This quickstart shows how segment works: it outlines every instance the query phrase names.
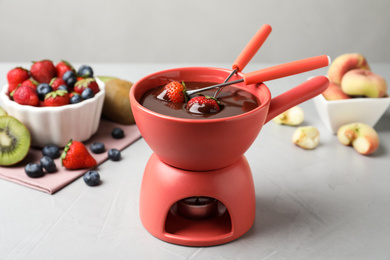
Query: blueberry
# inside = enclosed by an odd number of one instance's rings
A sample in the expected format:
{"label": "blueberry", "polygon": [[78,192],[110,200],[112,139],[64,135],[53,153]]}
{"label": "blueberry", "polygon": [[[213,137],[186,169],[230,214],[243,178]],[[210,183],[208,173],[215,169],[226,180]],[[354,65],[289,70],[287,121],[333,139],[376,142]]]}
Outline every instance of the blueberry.
{"label": "blueberry", "polygon": [[88,186],[96,186],[100,184],[100,176],[98,172],[94,171],[88,171],[88,172],[84,174],[83,178],[85,182]]}
{"label": "blueberry", "polygon": [[65,82],[70,78],[76,78],[77,80],[77,76],[74,70],[70,70],[66,71],[63,75],[62,78]]}
{"label": "blueberry", "polygon": [[69,92],[69,89],[67,85],[61,84],[63,85],[61,85],[56,89],[59,90],[65,90]]}
{"label": "blueberry", "polygon": [[93,93],[92,89],[88,88],[86,88],[82,91],[81,96],[83,100],[89,99],[93,97],[94,97],[94,91]]}
{"label": "blueberry", "polygon": [[38,178],[43,176],[44,174],[43,170],[41,165],[37,163],[30,163],[25,166],[25,172],[29,177],[34,178]]}
{"label": "blueberry", "polygon": [[112,137],[115,139],[120,139],[124,137],[124,131],[120,128],[117,127],[113,129],[111,133]]}
{"label": "blueberry", "polygon": [[42,150],[42,154],[45,156],[47,156],[53,159],[59,158],[61,154],[60,151],[59,147],[55,145],[49,144],[51,145],[44,146]]}
{"label": "blueberry", "polygon": [[95,142],[90,145],[90,147],[91,151],[96,154],[99,154],[105,152],[105,145],[103,143],[99,142]]}
{"label": "blueberry", "polygon": [[73,70],[69,70],[64,73],[62,78],[66,83],[68,87],[72,87],[72,89],[74,85],[77,81],[77,77],[76,74]]}
{"label": "blueberry", "polygon": [[56,165],[52,158],[51,158],[48,156],[44,156],[40,159],[40,163],[42,167],[47,171],[45,172],[52,173],[57,171]]}
{"label": "blueberry", "polygon": [[79,103],[82,101],[82,97],[78,94],[73,95],[70,99],[70,104],[74,104]]}
{"label": "blueberry", "polygon": [[121,158],[121,154],[119,150],[114,148],[112,150],[111,148],[108,152],[108,158],[113,161],[119,161]]}
{"label": "blueberry", "polygon": [[78,75],[84,78],[91,77],[93,77],[93,70],[90,66],[86,65],[82,65],[82,67],[81,65],[78,71]]}
{"label": "blueberry", "polygon": [[36,91],[37,91],[38,96],[40,100],[44,100],[46,94],[52,92],[53,90],[53,89],[49,84],[45,83],[40,83],[37,87]]}

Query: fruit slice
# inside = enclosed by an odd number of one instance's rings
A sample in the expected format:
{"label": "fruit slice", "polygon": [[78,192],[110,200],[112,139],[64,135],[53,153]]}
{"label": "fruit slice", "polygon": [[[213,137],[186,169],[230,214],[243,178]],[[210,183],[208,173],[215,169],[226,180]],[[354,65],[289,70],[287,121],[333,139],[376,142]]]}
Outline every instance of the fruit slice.
{"label": "fruit slice", "polygon": [[309,150],[314,149],[318,146],[319,142],[320,135],[318,129],[314,127],[310,126],[305,126],[303,127],[298,127],[294,133],[292,138],[292,142],[302,148],[307,149]]}
{"label": "fruit slice", "polygon": [[31,137],[29,132],[27,128],[19,121],[15,118],[11,116],[0,116],[0,165],[4,166],[13,165],[23,160],[28,153],[31,143]]}
{"label": "fruit slice", "polygon": [[380,143],[378,134],[375,129],[368,125],[363,123],[352,123],[341,126],[338,130],[337,135],[339,142],[347,146],[351,145],[357,152],[361,154],[366,155],[370,154],[376,151]]}
{"label": "fruit slice", "polygon": [[273,119],[273,122],[280,124],[294,126],[300,125],[304,120],[304,111],[300,108],[301,107],[295,106],[280,114]]}

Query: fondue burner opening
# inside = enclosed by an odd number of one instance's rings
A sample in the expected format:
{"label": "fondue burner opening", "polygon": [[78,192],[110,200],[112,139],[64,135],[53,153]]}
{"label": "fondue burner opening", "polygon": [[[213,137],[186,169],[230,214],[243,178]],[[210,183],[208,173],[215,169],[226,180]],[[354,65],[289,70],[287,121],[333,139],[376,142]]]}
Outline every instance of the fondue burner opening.
{"label": "fondue burner opening", "polygon": [[189,197],[181,200],[177,202],[177,213],[185,217],[192,219],[206,219],[214,216],[218,214],[218,202],[216,199],[208,197],[197,196],[195,197]]}
{"label": "fondue burner opening", "polygon": [[229,237],[232,235],[232,225],[231,216],[224,204],[220,201],[211,197],[201,196],[192,196],[180,200],[173,204],[168,213],[165,223],[165,231],[167,236],[187,240],[185,239],[202,240],[201,244],[205,245],[204,241],[209,239],[212,241],[216,238]]}

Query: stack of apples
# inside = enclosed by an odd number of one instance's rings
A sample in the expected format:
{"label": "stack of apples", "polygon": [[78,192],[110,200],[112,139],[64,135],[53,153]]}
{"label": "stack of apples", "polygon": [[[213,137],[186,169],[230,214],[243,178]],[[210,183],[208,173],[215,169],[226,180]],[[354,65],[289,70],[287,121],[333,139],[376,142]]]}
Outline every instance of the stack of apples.
{"label": "stack of apples", "polygon": [[387,96],[387,84],[385,79],[381,76],[371,71],[371,69],[366,59],[362,54],[356,53],[347,53],[339,56],[329,65],[328,76],[330,83],[326,91],[323,92],[323,96],[328,100],[339,100],[361,97],[375,98],[379,98]]}

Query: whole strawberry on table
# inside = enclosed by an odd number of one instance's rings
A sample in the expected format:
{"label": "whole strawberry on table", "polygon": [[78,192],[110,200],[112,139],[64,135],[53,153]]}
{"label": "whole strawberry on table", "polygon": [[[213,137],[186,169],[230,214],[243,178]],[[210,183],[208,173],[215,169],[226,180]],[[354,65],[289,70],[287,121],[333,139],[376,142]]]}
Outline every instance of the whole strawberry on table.
{"label": "whole strawberry on table", "polygon": [[39,107],[52,106],[61,106],[78,103],[95,96],[100,90],[98,85],[93,76],[93,69],[88,65],[81,65],[77,71],[69,62],[63,60],[55,64],[50,60],[46,59],[33,62],[29,69],[18,67],[12,69],[7,73],[8,89],[9,98],[22,105],[27,105]]}
{"label": "whole strawberry on table", "polygon": [[97,164],[96,160],[94,158],[89,152],[83,143],[78,141],[70,140],[66,146],[65,147],[61,155],[61,164],[67,169],[72,169],[70,170],[78,169],[82,169],[95,167]]}

